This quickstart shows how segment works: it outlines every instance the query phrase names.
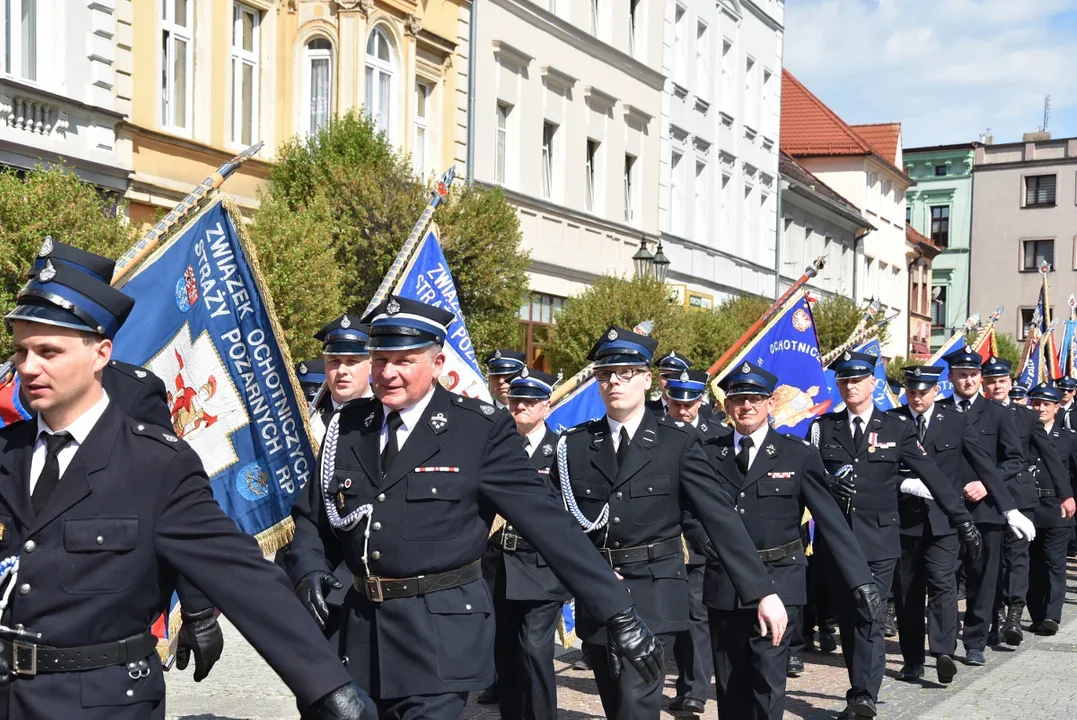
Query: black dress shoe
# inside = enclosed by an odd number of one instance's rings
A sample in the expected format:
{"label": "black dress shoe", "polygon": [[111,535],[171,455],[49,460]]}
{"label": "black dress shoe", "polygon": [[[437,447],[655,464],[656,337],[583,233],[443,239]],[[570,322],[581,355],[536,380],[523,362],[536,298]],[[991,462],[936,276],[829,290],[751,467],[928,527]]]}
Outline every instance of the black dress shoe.
{"label": "black dress shoe", "polygon": [[790,654],[787,661],[787,677],[799,677],[804,671],[804,664],[802,660],[798,655]]}
{"label": "black dress shoe", "polygon": [[685,697],[682,702],[681,711],[688,712],[695,714],[701,714],[704,712],[705,702],[693,697]]}
{"label": "black dress shoe", "polygon": [[896,618],[896,607],[894,601],[892,600],[888,603],[884,621],[884,637],[889,638],[896,637],[898,633]]}
{"label": "black dress shoe", "polygon": [[965,664],[971,666],[983,666],[987,663],[984,654],[981,650],[970,649],[966,649]]}
{"label": "black dress shoe", "polygon": [[1059,628],[1058,622],[1050,619],[1042,620],[1040,634],[1047,636],[1052,636],[1056,634]]}
{"label": "black dress shoe", "polygon": [[583,654],[571,667],[575,670],[580,670],[589,671],[593,669],[590,659],[587,654]]}
{"label": "black dress shoe", "polygon": [[861,718],[874,718],[877,714],[876,704],[869,694],[865,693],[858,693],[853,701],[851,707],[856,717]]}
{"label": "black dress shoe", "polygon": [[496,685],[492,685],[479,693],[476,699],[477,703],[483,705],[491,705],[498,704],[499,700]]}
{"label": "black dress shoe", "polygon": [[924,667],[922,664],[910,663],[905,663],[899,671],[898,679],[907,682],[913,682],[921,678],[924,673]]}
{"label": "black dress shoe", "polygon": [[834,652],[837,648],[837,643],[835,635],[833,632],[826,632],[820,631],[819,636],[819,653],[829,653]]}
{"label": "black dress shoe", "polygon": [[950,655],[943,654],[937,657],[937,669],[938,681],[942,684],[950,684],[957,673],[957,667],[953,659]]}
{"label": "black dress shoe", "polygon": [[686,698],[682,696],[678,696],[671,700],[668,706],[668,710],[675,712],[681,711],[683,709],[683,705]]}

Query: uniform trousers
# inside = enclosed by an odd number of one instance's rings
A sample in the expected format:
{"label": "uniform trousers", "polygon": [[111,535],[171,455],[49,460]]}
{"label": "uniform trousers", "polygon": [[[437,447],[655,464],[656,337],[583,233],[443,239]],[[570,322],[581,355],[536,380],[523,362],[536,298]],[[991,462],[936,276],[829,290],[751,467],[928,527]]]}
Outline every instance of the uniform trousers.
{"label": "uniform trousers", "polygon": [[[808,558],[807,583],[808,602],[803,608],[801,624],[801,632],[805,645],[814,639],[815,628],[818,627],[820,634],[827,633],[833,634],[837,631],[834,608],[834,592],[829,583],[829,575],[825,555],[825,547],[821,542],[821,535],[815,540],[815,551]],[[794,639],[794,651],[796,639]]]}
{"label": "uniform trousers", "polygon": [[689,629],[675,634],[673,653],[678,670],[678,675],[675,687],[677,696],[694,698],[705,702],[708,697],[711,678],[713,674],[713,662],[707,609],[702,600],[705,565],[688,565],[687,570],[689,594]]}
{"label": "uniform trousers", "polygon": [[989,629],[993,619],[999,572],[1001,566],[1003,537],[1006,532],[1004,525],[982,523],[977,525],[982,537],[982,553],[975,559],[966,554],[963,559],[966,575],[966,609],[964,615],[963,643],[965,650],[984,650]]}
{"label": "uniform trousers", "polygon": [[1030,562],[1029,585],[1027,597],[1027,607],[1033,623],[1038,623],[1048,619],[1060,622],[1066,589],[1066,554],[1069,537],[1069,527],[1037,528],[1036,536],[1030,546]]}
{"label": "uniform trousers", "polygon": [[462,717],[467,701],[468,692],[422,695],[376,701],[380,720],[458,720]]}
{"label": "uniform trousers", "polygon": [[555,601],[512,601],[495,598],[495,618],[496,626],[494,651],[495,663],[498,670],[496,683],[500,714],[503,720],[539,720],[556,717],[557,691],[554,670],[554,636],[561,612],[562,603]]}
{"label": "uniform trousers", "polygon": [[[1026,602],[1029,582],[1029,555],[1030,545],[1029,541],[1012,532],[1003,532],[1003,542],[1002,561],[998,586],[996,608]],[[1033,512],[1029,510],[1021,510],[1022,514],[1029,520],[1033,520]]]}
{"label": "uniform trousers", "polygon": [[[865,692],[877,701],[885,670],[885,650],[884,623],[880,621],[869,621],[863,618],[855,606],[851,593],[845,593],[836,598],[839,609],[838,617],[843,658],[845,662],[853,695]],[[889,602],[897,560],[893,559],[867,561],[883,603]]]}
{"label": "uniform trousers", "polygon": [[958,608],[955,571],[957,563],[959,542],[956,535],[936,536],[928,534],[922,536],[901,535],[902,554],[899,562],[898,579],[899,591],[896,602],[900,646],[905,663],[924,664],[925,606],[926,601],[928,647],[932,655],[953,655],[956,649]]}
{"label": "uniform trousers", "polygon": [[[761,637],[756,609],[745,609],[730,611],[709,609],[709,621],[712,633],[718,716],[730,720],[781,720],[784,714],[786,683],[786,671],[791,633],[786,632],[778,646],[773,646],[771,636]],[[790,615],[795,608],[789,606]]]}
{"label": "uniform trousers", "polygon": [[803,654],[806,644],[805,635],[805,628],[806,606],[787,606],[787,612],[788,622],[786,631],[790,636],[790,640],[789,655],[800,656]]}
{"label": "uniform trousers", "polygon": [[[661,712],[662,693],[664,682],[646,683],[631,664],[624,660],[621,661],[621,673],[619,679],[614,679],[611,674],[606,647],[600,644],[584,643],[584,650],[591,662],[594,676],[607,720],[658,720]],[[671,648],[675,640],[675,633],[665,633],[656,635],[665,648]]]}

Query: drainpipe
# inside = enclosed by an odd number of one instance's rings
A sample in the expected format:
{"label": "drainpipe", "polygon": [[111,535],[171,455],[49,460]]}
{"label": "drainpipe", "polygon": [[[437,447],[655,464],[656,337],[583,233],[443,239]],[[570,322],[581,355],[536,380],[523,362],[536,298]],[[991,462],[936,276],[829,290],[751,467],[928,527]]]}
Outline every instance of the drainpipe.
{"label": "drainpipe", "polygon": [[476,74],[477,70],[477,55],[476,48],[478,40],[478,6],[479,0],[472,0],[470,8],[469,29],[468,87],[466,150],[466,182],[469,187],[474,183],[474,176],[476,96],[477,82]]}
{"label": "drainpipe", "polygon": [[906,358],[912,358],[912,301],[911,292],[913,272],[924,255],[922,251],[918,251],[908,268],[909,284],[906,290],[909,306],[907,314],[907,337]]}
{"label": "drainpipe", "polygon": [[783,227],[782,216],[782,198],[787,184],[783,181],[780,171],[777,176],[778,180],[777,184],[776,217],[775,236],[776,240],[775,257],[775,271],[774,294],[775,299],[781,297],[781,280]]}

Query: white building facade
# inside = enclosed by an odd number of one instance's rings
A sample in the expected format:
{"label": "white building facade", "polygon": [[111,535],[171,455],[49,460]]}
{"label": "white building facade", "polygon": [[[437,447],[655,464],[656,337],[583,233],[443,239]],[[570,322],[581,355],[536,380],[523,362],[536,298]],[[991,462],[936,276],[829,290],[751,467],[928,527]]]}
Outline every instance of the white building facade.
{"label": "white building facade", "polygon": [[130,13],[130,3],[102,0],[75,2],[68,0],[6,0],[0,14],[0,164],[26,170],[43,163],[63,162],[84,180],[120,194],[126,189],[130,167],[124,167],[117,149],[117,125],[123,121],[122,108],[117,108],[115,63],[118,52],[130,51],[132,37],[117,35],[117,11]]}
{"label": "white building facade", "polygon": [[775,295],[778,188],[778,167],[784,3],[780,0],[665,0],[663,72],[667,76],[662,108],[660,223],[665,253],[671,261],[667,282],[684,285],[686,303],[705,307],[735,294]]}
{"label": "white building facade", "polygon": [[530,284],[534,303],[521,312],[529,358],[539,364],[547,326],[564,299],[583,290],[601,274],[632,274],[632,259],[644,235],[652,242],[658,238],[663,86],[663,4],[625,0],[487,0],[480,5],[476,45],[476,70],[474,179],[481,185],[502,187],[520,215],[524,247],[531,253]]}

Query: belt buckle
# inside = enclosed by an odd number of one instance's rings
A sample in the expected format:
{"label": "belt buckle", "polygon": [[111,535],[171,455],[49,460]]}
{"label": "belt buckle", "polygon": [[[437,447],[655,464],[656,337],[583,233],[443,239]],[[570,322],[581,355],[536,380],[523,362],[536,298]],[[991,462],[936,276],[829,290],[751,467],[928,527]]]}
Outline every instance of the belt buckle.
{"label": "belt buckle", "polygon": [[364,584],[368,600],[379,603],[384,601],[383,587],[381,578],[376,576],[369,576],[364,579]]}
{"label": "belt buckle", "polygon": [[[37,645],[15,641],[12,644],[12,672],[17,675],[28,676],[36,676],[37,672]],[[28,663],[24,661],[26,652],[29,652]]]}
{"label": "belt buckle", "polygon": [[502,541],[501,545],[503,550],[509,552],[516,552],[518,544],[519,536],[514,533],[506,531],[502,531]]}

